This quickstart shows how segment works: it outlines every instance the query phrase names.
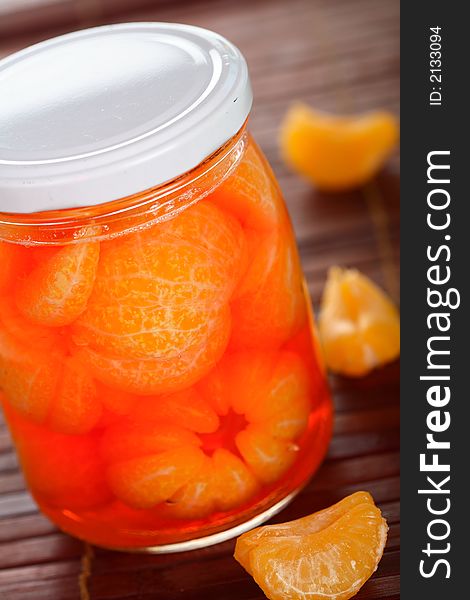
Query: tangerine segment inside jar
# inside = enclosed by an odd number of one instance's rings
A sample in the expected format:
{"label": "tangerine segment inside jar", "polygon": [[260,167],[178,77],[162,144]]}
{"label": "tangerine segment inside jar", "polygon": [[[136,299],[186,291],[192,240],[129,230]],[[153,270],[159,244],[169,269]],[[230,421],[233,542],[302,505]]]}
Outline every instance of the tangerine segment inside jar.
{"label": "tangerine segment inside jar", "polygon": [[29,486],[43,511],[65,530],[97,544],[112,547],[145,547],[199,537],[244,521],[284,498],[307,480],[323,458],[331,433],[331,406],[315,344],[313,325],[292,229],[278,187],[259,149],[249,137],[241,136],[232,142],[243,147],[241,157],[222,182],[216,176],[194,203],[194,185],[184,189],[173,213],[157,220],[151,207],[144,228],[141,213],[117,235],[105,236],[106,225],[93,223],[92,213],[74,226],[73,242],[41,247],[0,242],[0,251],[8,267],[0,286],[0,386],[4,408]]}

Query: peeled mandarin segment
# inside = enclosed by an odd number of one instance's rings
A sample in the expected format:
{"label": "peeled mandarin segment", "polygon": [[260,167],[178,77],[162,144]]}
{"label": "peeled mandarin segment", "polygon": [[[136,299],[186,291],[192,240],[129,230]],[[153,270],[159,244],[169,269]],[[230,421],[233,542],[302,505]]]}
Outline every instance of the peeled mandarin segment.
{"label": "peeled mandarin segment", "polygon": [[282,229],[268,234],[252,232],[247,232],[248,247],[252,261],[245,275],[241,280],[231,304],[232,314],[234,324],[230,344],[231,350],[252,349],[258,348],[271,350],[280,346],[299,330],[306,318],[306,310],[302,284],[303,277],[295,243],[290,229]]}
{"label": "peeled mandarin segment", "polygon": [[10,403],[15,409],[37,422],[44,421],[54,400],[57,384],[61,375],[62,365],[60,356],[52,351],[47,354],[37,348],[29,347],[12,336],[0,325],[0,386]]}
{"label": "peeled mandarin segment", "polygon": [[232,175],[227,178],[209,197],[210,201],[223,210],[236,216],[244,226],[258,230],[265,231],[274,228],[285,218],[286,214],[281,195],[270,167],[253,139],[249,138],[245,152],[242,159]]}
{"label": "peeled mandarin segment", "polygon": [[366,374],[376,367],[391,361],[399,356],[400,348],[400,324],[398,311],[388,297],[365,276],[354,270],[345,270],[335,267],[330,270],[323,297],[319,323],[319,327],[327,364],[333,371],[352,376],[360,376]]}
{"label": "peeled mandarin segment", "polygon": [[[88,343],[96,350],[110,356],[120,356],[144,360],[157,359],[165,360],[204,344],[214,327],[214,323],[220,318],[220,310],[204,310],[196,304],[192,307],[162,307],[140,309],[119,304],[109,306],[101,305],[92,305],[86,314],[85,319],[74,327],[74,339],[77,344]],[[95,331],[97,337],[92,337]]]}
{"label": "peeled mandarin segment", "polygon": [[173,495],[169,502],[168,510],[172,517],[183,519],[201,519],[208,516],[215,510],[216,494],[214,483],[213,463],[212,458],[205,457],[203,466],[196,477],[192,479]]}
{"label": "peeled mandarin segment", "polygon": [[204,466],[198,473],[196,477],[192,479],[172,497],[169,509],[172,515],[178,518],[191,519],[203,518],[215,510],[228,511],[242,505],[252,498],[259,490],[259,485],[254,476],[247,467],[239,458],[229,451],[221,448],[216,450],[210,458],[206,457]]}
{"label": "peeled mandarin segment", "polygon": [[276,357],[275,364],[272,374],[263,394],[258,397],[258,401],[247,406],[246,417],[249,422],[261,424],[267,432],[276,437],[287,439],[295,439],[305,431],[311,406],[310,398],[311,394],[311,388],[309,380],[309,375],[301,358],[296,354],[289,352],[282,352]]}
{"label": "peeled mandarin segment", "polygon": [[259,485],[254,475],[244,463],[239,458],[229,451],[221,448],[215,451],[212,458],[213,464],[213,484],[215,489],[216,499],[216,504],[218,509],[224,511],[230,510],[245,503],[255,495],[259,489]]}
{"label": "peeled mandarin segment", "polygon": [[149,509],[170,498],[175,494],[177,490],[186,484],[203,465],[204,455],[199,449],[192,446],[167,451],[159,454],[144,456],[117,463],[109,467],[107,477],[110,486],[116,497],[129,506],[138,509]]}
{"label": "peeled mandarin segment", "polygon": [[90,241],[63,247],[56,253],[37,265],[19,285],[16,294],[17,305],[23,315],[32,321],[42,325],[58,327],[68,325],[77,319],[85,310],[94,285],[100,252],[100,243]]}
{"label": "peeled mandarin segment", "polygon": [[132,413],[132,417],[138,421],[155,421],[162,420],[181,424],[188,429],[200,433],[211,433],[217,430],[219,426],[219,419],[216,413],[195,388],[189,388],[185,390],[164,396],[142,398]]}
{"label": "peeled mandarin segment", "polygon": [[226,396],[235,412],[244,416],[248,422],[259,425],[269,435],[285,439],[294,439],[300,436],[306,429],[311,408],[311,389],[308,372],[300,356],[292,352],[282,351],[278,353],[254,352],[236,353],[227,357],[219,366],[219,371],[224,373]]}
{"label": "peeled mandarin segment", "polygon": [[220,364],[220,371],[224,376],[226,392],[231,408],[238,414],[247,414],[250,409],[259,402],[261,397],[268,392],[267,388],[272,377],[275,365],[275,353],[248,351],[229,354]]}
{"label": "peeled mandarin segment", "polygon": [[216,301],[224,303],[230,296],[242,273],[241,272],[246,265],[246,242],[243,230],[237,219],[228,212],[220,210],[206,199],[178,214],[176,218],[158,226],[161,233],[184,240],[195,246],[204,249],[213,264],[211,277],[214,279],[215,287],[219,289],[220,294]]}
{"label": "peeled mandarin segment", "polygon": [[367,492],[361,491],[352,494],[346,497],[339,502],[331,506],[316,512],[312,515],[287,522],[267,526],[263,526],[253,529],[245,535],[241,536],[238,541],[236,547],[235,557],[249,573],[250,571],[249,551],[264,543],[295,536],[309,535],[326,528],[336,521],[339,517],[358,505],[366,503],[374,505],[373,497]]}
{"label": "peeled mandarin segment", "polygon": [[368,497],[363,498],[363,492],[347,498],[329,509],[307,516],[292,523],[262,527],[242,535],[237,541],[235,557],[254,578],[269,600],[303,600],[307,597],[316,600],[327,598],[338,600],[347,600],[354,596],[376,569],[384,550],[387,534],[387,525],[379,510]]}
{"label": "peeled mandarin segment", "polygon": [[265,484],[270,484],[278,480],[286,473],[296,460],[299,448],[290,441],[273,437],[270,433],[265,431],[264,428],[258,425],[250,425],[248,428],[238,434],[235,441],[238,449],[244,460],[259,481]]}
{"label": "peeled mandarin segment", "polygon": [[280,141],[282,154],[286,162],[294,169],[306,177],[319,187],[328,190],[348,189],[362,185],[374,176],[391,153],[398,140],[398,126],[395,117],[383,110],[353,117],[339,117],[316,111],[303,104],[297,103],[292,106],[285,117],[281,130]]}
{"label": "peeled mandarin segment", "polygon": [[96,385],[88,372],[79,361],[74,358],[69,357],[65,359],[63,369],[49,413],[47,421],[48,426],[57,431],[70,434],[82,434],[91,430],[99,422],[102,412],[102,405],[98,397]]}
{"label": "peeled mandarin segment", "polygon": [[363,337],[367,347],[372,349],[373,354],[379,358],[379,363],[386,363],[395,360],[399,354],[400,342],[400,331],[394,319],[399,317],[397,315],[391,319],[383,319],[375,318],[365,319],[361,322],[361,326],[364,332]]}
{"label": "peeled mandarin segment", "polygon": [[93,434],[74,436],[58,433],[26,421],[11,410],[6,410],[8,420],[26,479],[33,492],[39,499],[63,510],[88,509],[108,501],[112,496],[103,478],[104,467],[99,456],[98,438]]}
{"label": "peeled mandarin segment", "polygon": [[13,337],[19,342],[30,348],[37,349],[47,353],[52,350],[61,350],[65,351],[66,345],[66,337],[63,330],[55,328],[50,328],[36,324],[26,319],[22,315],[17,308],[13,300],[4,298],[0,298],[0,327],[9,335]]}
{"label": "peeled mandarin segment", "polygon": [[208,375],[196,384],[196,388],[213,409],[218,416],[225,416],[228,414],[230,407],[229,391],[226,389],[225,372],[224,372],[223,361],[213,368]]}
{"label": "peeled mandarin segment", "polygon": [[69,357],[64,359],[66,347],[66,339],[62,332],[56,328],[49,328],[29,322],[23,317],[12,303],[0,299],[0,338],[4,341],[0,350],[0,379],[12,405],[24,414],[39,422],[46,421],[52,429],[63,433],[76,434],[84,433],[93,428],[100,418],[102,409],[93,380],[85,368],[74,359]]}
{"label": "peeled mandarin segment", "polygon": [[103,352],[98,352],[87,346],[79,348],[77,354],[90,368],[96,378],[109,387],[133,394],[150,395],[161,394],[178,391],[192,385],[210,371],[221,357],[226,349],[230,333],[231,322],[229,309],[226,307],[219,312],[214,319],[210,333],[200,346],[186,350],[178,355],[167,359],[136,359],[109,356]]}
{"label": "peeled mandarin segment", "polygon": [[275,600],[311,598],[317,600],[327,597],[337,600],[346,600],[352,597],[374,572],[382,555],[387,535],[387,525],[368,492],[357,492],[326,509],[288,523],[259,527],[243,535],[236,541],[235,558],[255,579],[268,598]]}
{"label": "peeled mandarin segment", "polygon": [[244,238],[240,225],[233,219],[224,215],[216,208],[206,204],[189,207],[172,220],[142,232],[132,234],[123,239],[104,243],[96,285],[87,310],[74,327],[75,342],[80,345],[90,344],[95,350],[109,355],[144,359],[171,358],[204,343],[240,276],[240,264]]}
{"label": "peeled mandarin segment", "polygon": [[168,450],[191,446],[199,447],[201,443],[199,439],[195,434],[180,426],[168,422],[150,423],[137,423],[127,418],[125,421],[109,427],[104,434],[102,442],[102,454],[107,462],[118,462],[142,456],[156,454]]}

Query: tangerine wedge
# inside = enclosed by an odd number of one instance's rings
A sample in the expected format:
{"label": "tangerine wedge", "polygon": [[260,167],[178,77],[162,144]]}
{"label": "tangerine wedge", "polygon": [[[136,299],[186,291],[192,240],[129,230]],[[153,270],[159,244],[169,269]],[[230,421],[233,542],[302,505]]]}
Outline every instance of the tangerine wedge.
{"label": "tangerine wedge", "polygon": [[212,368],[225,349],[230,326],[228,301],[241,274],[244,252],[245,240],[240,224],[232,217],[224,215],[220,210],[209,204],[198,204],[185,210],[174,219],[153,229],[133,234],[122,239],[103,244],[96,285],[86,311],[73,326],[74,341],[83,351],[83,356],[102,383],[134,393],[149,395],[178,390],[190,385]]}
{"label": "tangerine wedge", "polygon": [[291,522],[261,527],[244,534],[236,541],[235,558],[255,580],[269,600],[346,600],[354,596],[375,571],[383,553],[387,535],[387,524],[369,493],[357,492],[329,508]]}
{"label": "tangerine wedge", "polygon": [[208,516],[215,510],[217,497],[217,492],[214,482],[214,468],[212,458],[205,456],[203,464],[197,475],[177,491],[170,499],[168,503],[167,510],[170,516],[182,519],[201,519]]}
{"label": "tangerine wedge", "polygon": [[270,435],[262,426],[251,425],[238,434],[236,438],[236,444],[246,464],[248,465],[259,481],[265,484],[270,484],[280,479],[289,469],[295,461],[298,455],[299,447],[295,444],[287,440],[277,438]]}
{"label": "tangerine wedge", "polygon": [[94,382],[87,370],[75,359],[66,355],[67,346],[64,332],[57,328],[50,328],[35,324],[25,319],[12,302],[0,298],[0,384],[11,405],[17,410],[34,421],[46,424],[54,430],[64,433],[75,434],[85,433],[93,428],[101,417],[102,407]]}
{"label": "tangerine wedge", "polygon": [[228,300],[238,279],[244,240],[240,225],[224,215],[216,208],[206,204],[190,207],[171,221],[154,228],[103,245],[96,285],[87,310],[74,327],[75,340],[78,345],[90,344],[96,351],[127,358],[162,359],[173,357],[204,343],[221,309]]}
{"label": "tangerine wedge", "polygon": [[81,434],[90,431],[98,422],[102,413],[102,404],[97,395],[95,384],[89,374],[74,358],[64,357],[55,350],[50,350],[47,356],[38,348],[28,347],[4,331],[0,331],[0,386],[12,407],[37,423],[47,424],[52,430],[69,434]]}
{"label": "tangerine wedge", "polygon": [[102,454],[107,462],[119,462],[151,454],[157,454],[169,450],[189,446],[199,447],[201,443],[197,435],[183,427],[169,422],[146,423],[138,422],[128,418],[108,428],[103,436],[102,445]]}
{"label": "tangerine wedge", "polygon": [[91,430],[100,420],[102,413],[102,404],[94,381],[85,367],[75,357],[67,357],[64,361],[60,377],[50,409],[47,421],[48,426],[57,431],[70,434],[82,434]]}
{"label": "tangerine wedge", "polygon": [[231,294],[241,275],[246,263],[246,242],[243,230],[238,220],[227,211],[222,211],[206,199],[180,213],[177,217],[165,223],[159,225],[158,229],[162,235],[166,235],[186,241],[206,252],[213,264],[210,280],[216,287],[217,301],[221,303],[226,301]]}
{"label": "tangerine wedge", "polygon": [[305,430],[311,408],[311,391],[308,372],[300,356],[292,352],[282,351],[277,353],[249,352],[230,355],[220,363],[219,368],[225,382],[226,395],[231,407],[236,413],[244,416],[248,423],[261,427],[267,435],[281,439],[290,440],[298,438]]}
{"label": "tangerine wedge", "polygon": [[261,348],[270,350],[278,347],[296,333],[306,319],[306,313],[301,266],[293,238],[290,230],[277,230],[270,233],[246,232],[249,256],[252,257],[250,266],[240,282],[231,304],[233,320],[236,324],[233,328],[230,344],[232,350]]}
{"label": "tangerine wedge", "polygon": [[198,473],[172,496],[169,503],[168,510],[171,515],[178,518],[191,519],[199,519],[211,514],[214,510],[229,511],[244,504],[254,496],[259,489],[259,484],[254,475],[242,460],[230,451],[223,448],[218,448],[211,457],[205,456],[203,465]]}
{"label": "tangerine wedge", "polygon": [[12,336],[4,327],[0,325],[0,388],[4,393],[11,405],[23,414],[37,422],[44,422],[55,397],[55,392],[60,377],[62,366],[61,357],[56,351],[50,351],[46,354],[39,348],[29,346]]}
{"label": "tangerine wedge", "polygon": [[219,426],[219,417],[209,404],[195,388],[187,388],[187,389],[167,395],[152,397],[147,397],[140,399],[130,417],[140,422],[161,421],[167,421],[178,424],[184,424],[185,428],[198,433],[211,433],[217,430]]}
{"label": "tangerine wedge", "polygon": [[286,216],[285,209],[273,174],[269,165],[253,139],[249,138],[245,152],[239,164],[232,175],[227,178],[209,197],[211,201],[225,212],[232,214],[241,222],[244,227],[251,228],[260,231],[268,231],[276,227]]}
{"label": "tangerine wedge", "polygon": [[[275,437],[290,440],[298,438],[306,429],[309,413],[312,407],[311,398],[311,388],[308,374],[304,362],[299,355],[292,352],[283,351],[273,356],[252,353],[250,357],[250,371],[255,364],[259,366],[264,362],[271,362],[271,370],[269,379],[259,383],[257,391],[253,393],[252,401],[249,400],[249,392],[245,387],[244,394],[239,386],[240,394],[234,400],[234,409],[238,412],[244,414],[249,423],[263,426],[264,431]],[[237,370],[240,377],[240,383],[244,378],[242,373],[248,369],[238,366]]]}
{"label": "tangerine wedge", "polygon": [[295,353],[286,351],[269,353],[252,351],[235,353],[227,356],[217,366],[198,386],[207,401],[220,414],[227,414],[230,409],[243,416],[248,425],[235,436],[235,443],[245,463],[260,482],[271,483],[278,480],[291,466],[297,457],[299,448],[293,441],[301,436],[307,428],[309,416],[312,406],[309,376],[302,359]]}
{"label": "tangerine wedge", "polygon": [[66,338],[64,330],[56,328],[51,328],[36,324],[24,318],[12,300],[0,297],[0,325],[7,334],[13,337],[22,344],[32,349],[36,349],[44,353],[56,350],[64,353],[66,346]]}
{"label": "tangerine wedge", "polygon": [[108,468],[107,477],[110,486],[116,497],[129,506],[138,509],[151,508],[169,499],[197,473],[204,463],[204,454],[194,445],[169,450],[161,453],[142,456],[113,464]]}
{"label": "tangerine wedge", "polygon": [[64,247],[35,266],[31,272],[19,283],[16,295],[16,303],[23,315],[33,322],[43,325],[54,327],[59,327],[69,325],[77,319],[85,310],[94,286],[100,252],[100,242],[89,241]]}
{"label": "tangerine wedge", "polygon": [[216,505],[219,510],[227,511],[243,504],[248,500],[251,499],[258,490],[259,485],[255,477],[246,464],[231,452],[223,448],[215,450],[213,455],[214,475],[214,485],[216,489]]}
{"label": "tangerine wedge", "polygon": [[384,111],[372,112],[364,115],[347,117],[335,116],[317,111],[302,103],[296,103],[289,110],[281,127],[280,140],[281,152],[287,164],[320,188],[333,191],[357,187],[364,184],[374,176],[391,153],[398,140],[398,126],[394,116]]}
{"label": "tangerine wedge", "polygon": [[400,352],[400,321],[398,311],[387,295],[366,277],[357,271],[333,267],[329,273],[322,300],[319,322],[319,329],[327,365],[332,371],[351,376],[363,376],[378,366],[392,361],[398,357]]}
{"label": "tangerine wedge", "polygon": [[216,414],[220,416],[226,416],[230,409],[230,399],[226,385],[226,374],[225,361],[223,358],[209,373],[209,374],[198,382],[195,387],[203,397],[209,404]]}
{"label": "tangerine wedge", "polygon": [[77,356],[90,367],[91,371],[98,380],[111,388],[128,393],[148,396],[175,392],[192,385],[210,371],[221,357],[226,349],[230,334],[231,326],[230,310],[226,307],[216,314],[206,337],[199,346],[190,348],[173,357],[165,359],[142,359],[128,358],[110,355],[95,350],[89,346],[84,346],[77,349]]}

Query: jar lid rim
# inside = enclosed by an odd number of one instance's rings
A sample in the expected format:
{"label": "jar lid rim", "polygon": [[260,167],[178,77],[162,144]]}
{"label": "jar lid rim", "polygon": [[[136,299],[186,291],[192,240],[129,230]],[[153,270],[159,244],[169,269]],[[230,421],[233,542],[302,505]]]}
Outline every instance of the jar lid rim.
{"label": "jar lid rim", "polygon": [[32,213],[97,205],[135,194],[164,183],[194,168],[234,136],[242,127],[250,111],[253,99],[246,61],[238,49],[223,37],[206,29],[182,24],[153,22],[110,25],[83,30],[47,40],[18,52],[0,61],[0,88],[5,91],[0,98],[0,213]]}

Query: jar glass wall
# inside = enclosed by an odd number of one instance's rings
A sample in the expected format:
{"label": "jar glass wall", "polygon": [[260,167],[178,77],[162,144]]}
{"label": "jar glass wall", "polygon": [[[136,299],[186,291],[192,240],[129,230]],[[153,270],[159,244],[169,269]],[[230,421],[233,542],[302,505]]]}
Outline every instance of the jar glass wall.
{"label": "jar glass wall", "polygon": [[223,539],[276,510],[309,479],[324,457],[331,433],[331,405],[317,343],[315,328],[291,224],[275,178],[255,142],[244,130],[197,168],[166,185],[126,199],[89,208],[28,215],[0,215],[2,273],[0,277],[0,385],[3,407],[28,485],[42,511],[66,532],[101,546],[131,549],[175,549]]}

